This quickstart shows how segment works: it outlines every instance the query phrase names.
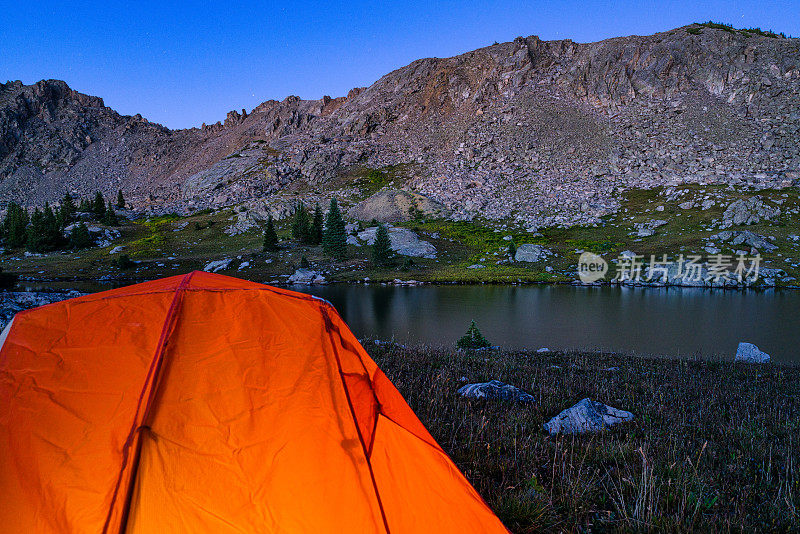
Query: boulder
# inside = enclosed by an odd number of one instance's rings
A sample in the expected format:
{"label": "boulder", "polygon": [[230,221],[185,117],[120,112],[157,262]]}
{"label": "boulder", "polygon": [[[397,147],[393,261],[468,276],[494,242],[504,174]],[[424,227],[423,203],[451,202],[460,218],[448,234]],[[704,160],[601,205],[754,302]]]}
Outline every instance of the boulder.
{"label": "boulder", "polygon": [[607,427],[626,421],[631,421],[634,417],[632,413],[614,408],[586,397],[573,406],[561,412],[544,425],[544,429],[551,435],[562,433],[571,434],[599,431]]}
{"label": "boulder", "polygon": [[[420,240],[416,233],[408,229],[388,226],[388,231],[391,244],[391,249],[395,252],[402,255],[415,257],[432,258],[436,258],[436,248],[430,243],[426,241]],[[377,231],[377,227],[371,227],[359,233],[358,238],[370,245],[374,243]]]}
{"label": "boulder", "polygon": [[227,269],[232,261],[232,259],[228,258],[223,258],[225,259],[216,260],[208,262],[203,268],[202,270],[208,272],[217,272],[221,270]]}
{"label": "boulder", "polygon": [[770,360],[770,356],[766,353],[762,351],[754,344],[745,342],[740,342],[738,346],[735,358],[735,361],[739,362],[758,363],[768,363]]}
{"label": "boulder", "polygon": [[458,393],[463,396],[468,398],[510,400],[527,403],[535,400],[533,396],[521,390],[516,387],[497,380],[488,381],[490,382],[467,384],[458,389]]}
{"label": "boulder", "polygon": [[668,223],[664,220],[654,219],[651,220],[634,224],[634,228],[636,229],[638,237],[647,237],[653,235],[656,227],[662,226]]}
{"label": "boulder", "polygon": [[717,238],[725,242],[730,242],[731,245],[736,246],[743,244],[762,251],[769,252],[776,250],[778,246],[773,244],[765,237],[748,230],[738,231],[725,230],[714,235],[710,238]]}
{"label": "boulder", "polygon": [[288,283],[293,284],[301,284],[305,285],[318,284],[324,284],[326,281],[324,277],[321,273],[308,269],[297,269],[288,279]]}
{"label": "boulder", "polygon": [[758,197],[749,197],[751,198],[737,200],[730,204],[723,213],[720,228],[728,228],[735,225],[744,225],[755,224],[763,220],[768,220],[780,215],[782,211],[778,207],[769,205]]}
{"label": "boulder", "polygon": [[415,205],[424,215],[434,217],[446,217],[450,213],[443,205],[420,194],[389,188],[384,188],[365,200],[358,203],[348,210],[347,214],[351,218],[363,221],[369,221],[376,220],[380,222],[391,223],[406,221],[411,219],[411,208]]}
{"label": "boulder", "polygon": [[518,246],[514,257],[515,261],[532,262],[536,262],[544,259],[553,253],[551,251],[541,245],[531,244],[523,244]]}

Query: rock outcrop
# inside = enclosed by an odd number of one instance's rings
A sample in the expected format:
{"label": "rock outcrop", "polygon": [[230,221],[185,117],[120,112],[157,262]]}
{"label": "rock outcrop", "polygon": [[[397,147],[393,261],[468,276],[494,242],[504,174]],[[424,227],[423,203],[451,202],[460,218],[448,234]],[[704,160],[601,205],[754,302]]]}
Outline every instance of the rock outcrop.
{"label": "rock outcrop", "polygon": [[[389,226],[388,231],[392,250],[398,254],[414,257],[435,258],[437,253],[436,249],[430,242],[422,240],[411,230],[404,228],[393,227]],[[377,227],[372,227],[358,233],[357,238],[361,241],[371,245],[374,243],[377,231]]]}
{"label": "rock outcrop", "polygon": [[313,270],[300,268],[296,270],[286,281],[290,284],[310,285],[314,284],[324,284],[326,280],[322,273]]}
{"label": "rock outcrop", "polygon": [[411,220],[417,210],[422,216],[439,217],[449,216],[449,211],[442,205],[420,194],[389,188],[385,188],[352,207],[348,212],[348,216],[354,219],[368,222],[374,220],[384,223],[396,223]]}
{"label": "rock outcrop", "polygon": [[[693,183],[782,188],[800,181],[800,40],[692,25],[648,36],[630,36],[583,44],[567,40],[543,41],[534,36],[518,38],[453,57],[421,59],[382,77],[370,86],[351,91],[346,97],[303,100],[294,96],[262,103],[250,112],[231,112],[223,122],[185,130],[171,130],[136,116],[122,116],[105,106],[102,100],[73,91],[63,82],[48,80],[29,86],[13,81],[0,86],[0,201],[16,199],[30,205],[56,201],[67,191],[88,196],[98,189],[110,196],[120,188],[136,210],[180,211],[232,205],[310,190],[338,192],[339,197],[359,189],[353,174],[369,168],[393,168],[397,187],[439,203],[453,219],[515,219],[531,228],[595,223],[619,206],[618,192],[627,188]],[[735,220],[744,212],[737,206],[728,219]]]}
{"label": "rock outcrop", "polygon": [[528,262],[537,262],[545,259],[553,253],[543,245],[529,244],[523,244],[518,246],[514,258],[515,261]]}
{"label": "rock outcrop", "polygon": [[769,205],[758,197],[751,197],[746,199],[742,199],[732,202],[726,209],[723,214],[720,228],[724,229],[736,225],[746,225],[755,224],[763,220],[769,220],[780,215],[782,211],[776,206]]}

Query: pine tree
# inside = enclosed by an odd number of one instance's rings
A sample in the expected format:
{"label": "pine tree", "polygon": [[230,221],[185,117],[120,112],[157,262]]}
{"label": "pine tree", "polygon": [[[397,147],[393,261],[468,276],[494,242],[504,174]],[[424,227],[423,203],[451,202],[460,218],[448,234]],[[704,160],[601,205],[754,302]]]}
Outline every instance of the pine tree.
{"label": "pine tree", "polygon": [[75,215],[77,210],[72,196],[67,192],[62,199],[59,208],[57,216],[60,226],[62,229],[70,224],[75,220]]}
{"label": "pine tree", "polygon": [[94,200],[92,203],[92,211],[97,219],[101,221],[105,214],[106,208],[106,204],[102,194],[98,191],[95,196]]}
{"label": "pine tree", "polygon": [[125,202],[122,191],[118,190],[117,200],[116,207],[119,209],[124,209],[125,207]]}
{"label": "pine tree", "polygon": [[346,241],[345,224],[340,212],[335,198],[332,198],[325,223],[322,242],[325,253],[337,260],[345,259],[347,250],[346,245]]}
{"label": "pine tree", "polygon": [[274,222],[271,213],[268,217],[266,228],[264,232],[264,238],[263,249],[266,251],[274,251],[278,249],[278,237],[274,228]]}
{"label": "pine tree", "polygon": [[322,210],[318,202],[315,207],[311,229],[312,244],[315,246],[321,245],[324,228],[324,218]]}
{"label": "pine tree", "polygon": [[54,212],[49,203],[46,203],[43,213],[43,219],[45,238],[45,250],[54,250],[61,247],[64,243],[64,239],[59,222]]}
{"label": "pine tree", "polygon": [[36,207],[30,218],[30,223],[27,227],[27,238],[25,242],[26,247],[32,252],[41,252],[44,246],[44,225],[42,212]]}
{"label": "pine tree", "polygon": [[4,221],[2,227],[2,232],[6,245],[10,248],[18,248],[24,246],[27,240],[27,230],[29,223],[29,216],[27,210],[13,201],[9,203]]}
{"label": "pine tree", "polygon": [[311,233],[311,229],[309,215],[303,203],[298,201],[295,211],[292,226],[292,237],[304,244],[310,244]]}
{"label": "pine tree", "polygon": [[87,199],[85,198],[81,198],[79,204],[78,212],[79,211],[83,213],[88,213],[93,211],[92,203]]}
{"label": "pine tree", "polygon": [[490,342],[483,336],[476,325],[474,319],[467,331],[457,342],[457,347],[461,349],[475,349],[486,348],[491,346]]}
{"label": "pine tree", "polygon": [[94,242],[85,223],[81,221],[71,230],[70,237],[70,247],[76,249],[81,249],[93,246]]}
{"label": "pine tree", "polygon": [[374,242],[372,246],[372,259],[374,264],[381,267],[385,267],[391,265],[393,262],[393,252],[391,248],[391,243],[388,231],[385,225],[379,225],[376,234]]}
{"label": "pine tree", "polygon": [[515,254],[516,256],[517,249],[516,245],[513,240],[509,242],[508,250],[508,254],[512,262],[515,258]]}
{"label": "pine tree", "polygon": [[108,226],[119,226],[119,221],[114,209],[110,200],[106,209],[105,209],[102,217],[101,218],[102,223]]}

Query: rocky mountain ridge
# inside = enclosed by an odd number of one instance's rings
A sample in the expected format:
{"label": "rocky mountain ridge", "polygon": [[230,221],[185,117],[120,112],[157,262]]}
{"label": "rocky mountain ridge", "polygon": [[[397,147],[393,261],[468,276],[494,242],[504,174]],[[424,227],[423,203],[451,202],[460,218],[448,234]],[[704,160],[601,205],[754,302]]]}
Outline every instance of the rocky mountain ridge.
{"label": "rocky mountain ridge", "polygon": [[31,205],[56,200],[67,191],[85,195],[99,189],[110,194],[121,188],[136,210],[181,211],[246,203],[269,210],[301,195],[335,193],[356,203],[362,189],[355,178],[366,169],[393,166],[392,185],[422,195],[445,207],[453,218],[515,219],[529,227],[593,223],[619,206],[618,193],[630,187],[703,183],[769,188],[793,187],[800,177],[800,41],[693,25],[649,36],[622,37],[587,44],[522,37],[453,57],[420,59],[342,97],[305,100],[295,97],[265,102],[248,113],[232,111],[223,122],[185,130],[171,130],[138,117],[120,116],[99,99],[78,93],[59,81],[42,81],[28,87],[16,81],[0,85],[0,200],[16,199]]}

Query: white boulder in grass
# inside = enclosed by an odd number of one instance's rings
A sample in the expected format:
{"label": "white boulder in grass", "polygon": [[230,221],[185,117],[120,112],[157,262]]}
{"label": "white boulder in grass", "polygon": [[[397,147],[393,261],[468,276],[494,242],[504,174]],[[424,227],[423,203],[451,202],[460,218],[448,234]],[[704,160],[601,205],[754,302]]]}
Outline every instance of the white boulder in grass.
{"label": "white boulder in grass", "polygon": [[511,400],[521,402],[534,402],[534,397],[516,387],[497,380],[488,381],[490,382],[467,384],[458,389],[458,393],[464,397],[482,399],[488,399]]}
{"label": "white boulder in grass", "polygon": [[738,346],[735,358],[735,361],[741,362],[758,363],[768,363],[770,360],[770,355],[762,351],[754,344],[745,342],[740,342]]}
{"label": "white boulder in grass", "polygon": [[605,428],[621,422],[634,420],[634,415],[629,412],[617,409],[599,402],[593,401],[589,398],[585,398],[573,406],[561,412],[544,425],[544,429],[551,435],[562,433],[571,434],[600,431]]}
{"label": "white boulder in grass", "polygon": [[209,272],[216,272],[227,269],[230,265],[233,260],[229,258],[212,261],[205,264],[202,271]]}

